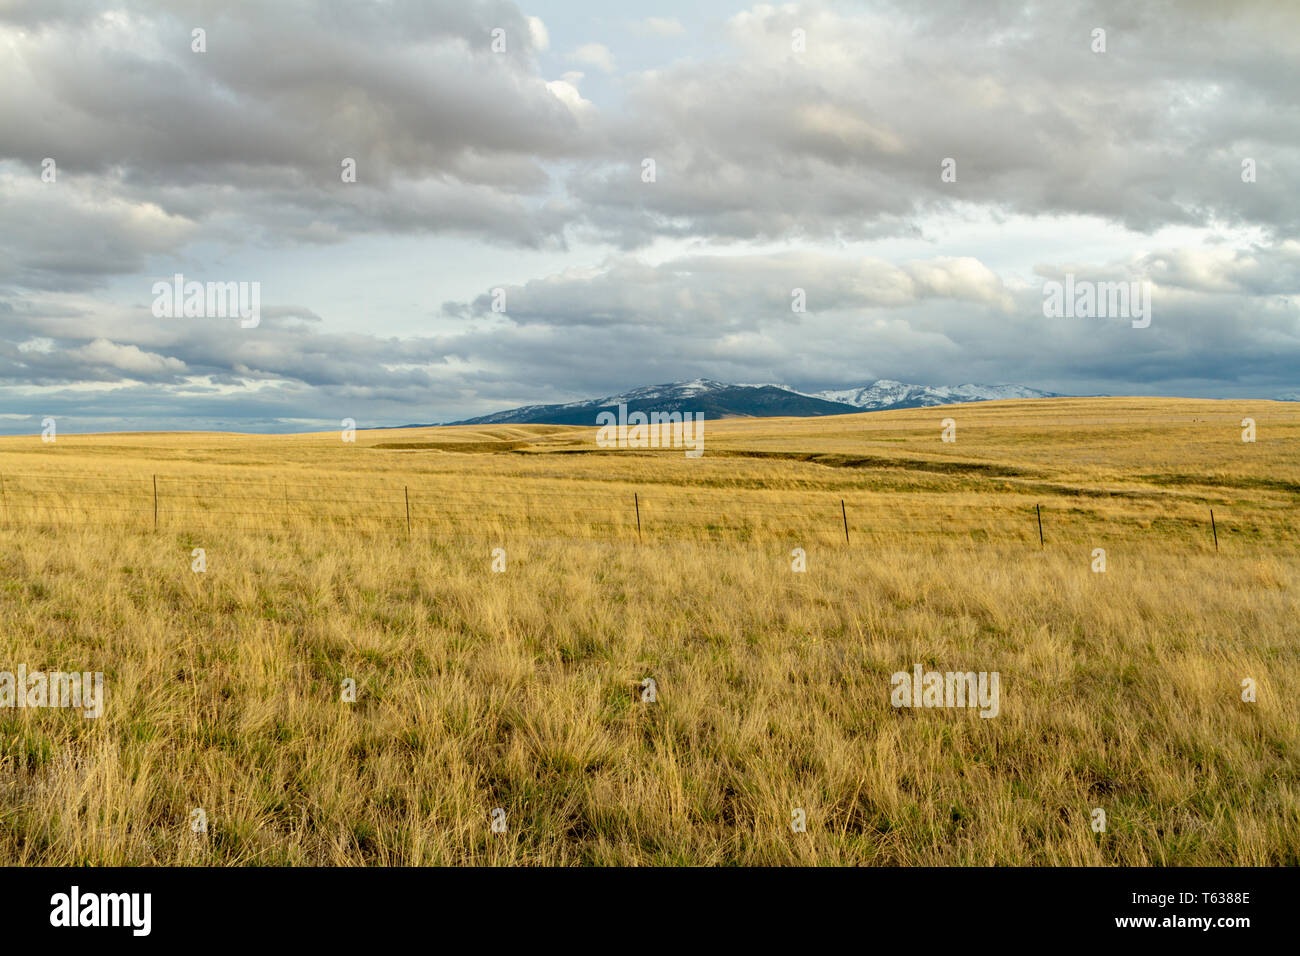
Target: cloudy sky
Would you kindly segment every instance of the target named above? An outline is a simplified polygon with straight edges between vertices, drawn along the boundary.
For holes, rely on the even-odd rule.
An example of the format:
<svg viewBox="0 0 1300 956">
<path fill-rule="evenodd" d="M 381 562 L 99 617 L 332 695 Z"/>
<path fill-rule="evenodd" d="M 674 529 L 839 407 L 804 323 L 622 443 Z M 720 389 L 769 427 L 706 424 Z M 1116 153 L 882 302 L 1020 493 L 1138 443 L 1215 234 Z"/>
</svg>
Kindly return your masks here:
<svg viewBox="0 0 1300 956">
<path fill-rule="evenodd" d="M 818 389 L 889 379 L 928 384 L 1015 383 L 1067 393 L 1259 397 L 1300 395 L 1300 3 L 1279 2 L 824 2 L 756 6 L 707 0 L 639 4 L 589 0 L 265 0 L 0 0 L 0 433 L 35 433 L 48 415 L 66 432 L 128 428 L 281 431 L 452 420 L 525 403 L 567 401 L 693 377 Z M 1079 281 L 1149 281 L 1153 321 L 1144 329 L 1123 318 L 1044 318 L 1044 283 L 1071 274 Z M 154 284 L 180 273 L 189 281 L 259 283 L 260 324 L 245 329 L 237 316 L 155 316 Z M 805 290 L 806 312 L 792 310 L 792 289 Z"/>
</svg>

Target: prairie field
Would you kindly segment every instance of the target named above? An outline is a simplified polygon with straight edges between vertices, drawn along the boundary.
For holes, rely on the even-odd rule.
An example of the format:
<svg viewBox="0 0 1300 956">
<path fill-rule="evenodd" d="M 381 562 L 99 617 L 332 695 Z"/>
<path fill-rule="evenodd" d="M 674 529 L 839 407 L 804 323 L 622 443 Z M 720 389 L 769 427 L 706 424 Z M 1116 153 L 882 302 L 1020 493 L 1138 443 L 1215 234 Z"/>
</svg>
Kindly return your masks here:
<svg viewBox="0 0 1300 956">
<path fill-rule="evenodd" d="M 1103 398 L 997 402 L 822 418 L 706 421 L 703 458 L 672 448 L 598 448 L 595 429 L 543 425 L 381 430 L 286 436 L 156 433 L 0 437 L 0 670 L 104 672 L 103 716 L 62 708 L 0 708 L 0 863 L 31 865 L 1298 865 L 1300 856 L 1300 403 Z M 893 706 L 890 675 L 922 669 L 1000 674 L 1000 709 Z M 940 440 L 945 418 L 954 420 L 956 441 Z M 1244 418 L 1256 422 L 1256 441 L 1243 441 Z"/>
</svg>

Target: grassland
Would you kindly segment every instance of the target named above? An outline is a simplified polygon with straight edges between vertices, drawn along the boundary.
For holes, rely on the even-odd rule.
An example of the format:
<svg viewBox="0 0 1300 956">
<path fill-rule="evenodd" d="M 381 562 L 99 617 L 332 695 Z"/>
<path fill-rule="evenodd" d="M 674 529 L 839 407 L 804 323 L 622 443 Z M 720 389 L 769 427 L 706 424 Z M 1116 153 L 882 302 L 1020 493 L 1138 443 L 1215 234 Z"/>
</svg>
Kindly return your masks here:
<svg viewBox="0 0 1300 956">
<path fill-rule="evenodd" d="M 1300 862 L 1300 510 L 1300 404 L 1146 399 L 1068 400 L 996 403 L 818 419 L 707 422 L 703 459 L 674 450 L 597 449 L 594 429 L 529 426 L 378 431 L 278 437 L 172 433 L 0 438 L 0 670 L 103 670 L 108 700 L 99 720 L 63 710 L 0 710 L 0 864 L 1295 864 Z M 891 707 L 890 674 L 914 666 L 1001 673 L 1001 713 Z M 1241 418 L 1257 420 L 1258 441 L 1242 443 Z M 939 441 L 944 417 L 956 419 L 957 442 Z M 492 809 L 506 811 L 505 833 L 490 831 Z M 805 550 L 807 573 L 792 572 L 792 549 Z M 1089 826 L 1093 808 L 1106 810 L 1104 834 Z M 807 832 L 791 831 L 793 809 L 805 811 Z M 504 548 L 506 571 L 492 572 L 492 549 Z M 1241 700 L 1243 678 L 1256 682 L 1257 701 Z M 354 704 L 340 699 L 346 678 L 359 687 Z M 658 699 L 642 701 L 643 679 L 654 678 Z M 1106 573 L 1092 571 L 1095 548 L 1106 550 Z M 194 548 L 205 551 L 206 572 L 191 571 Z M 201 807 L 208 832 L 189 827 Z"/>
</svg>

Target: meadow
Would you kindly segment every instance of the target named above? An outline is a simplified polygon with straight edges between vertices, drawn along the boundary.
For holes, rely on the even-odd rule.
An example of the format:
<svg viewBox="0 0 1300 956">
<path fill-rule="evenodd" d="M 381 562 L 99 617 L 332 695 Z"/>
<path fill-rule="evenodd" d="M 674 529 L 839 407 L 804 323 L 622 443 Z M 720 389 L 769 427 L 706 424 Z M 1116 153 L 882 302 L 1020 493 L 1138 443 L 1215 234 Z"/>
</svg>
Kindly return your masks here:
<svg viewBox="0 0 1300 956">
<path fill-rule="evenodd" d="M 89 865 L 1294 865 L 1300 862 L 1300 403 L 1127 398 L 1000 402 L 822 418 L 706 421 L 702 459 L 671 449 L 599 449 L 593 427 L 491 426 L 265 436 L 198 433 L 0 437 L 0 669 L 103 671 L 106 701 L 99 719 L 66 709 L 0 709 L 0 864 Z M 923 668 L 1001 674 L 1000 712 L 891 706 L 891 674 Z M 940 441 L 943 418 L 955 420 L 956 442 Z M 1256 421 L 1256 441 L 1242 441 L 1244 417 Z"/>
</svg>

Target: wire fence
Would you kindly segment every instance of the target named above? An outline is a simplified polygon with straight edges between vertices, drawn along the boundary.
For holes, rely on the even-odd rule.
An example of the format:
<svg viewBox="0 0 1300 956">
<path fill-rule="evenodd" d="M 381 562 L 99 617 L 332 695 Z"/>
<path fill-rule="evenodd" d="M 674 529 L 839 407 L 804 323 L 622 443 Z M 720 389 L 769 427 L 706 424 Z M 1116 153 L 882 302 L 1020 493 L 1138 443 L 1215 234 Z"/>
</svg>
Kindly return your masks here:
<svg viewBox="0 0 1300 956">
<path fill-rule="evenodd" d="M 1044 548 L 1055 542 L 1106 540 L 1156 534 L 1183 536 L 1188 546 L 1216 550 L 1226 541 L 1263 545 L 1300 543 L 1295 524 L 1280 517 L 1275 507 L 1212 509 L 1184 496 L 1107 503 L 1104 508 L 1082 505 L 1077 497 L 1047 498 L 1018 493 L 954 496 L 936 492 L 836 492 L 823 489 L 614 484 L 582 479 L 495 479 L 476 488 L 468 477 L 414 478 L 402 482 L 335 478 L 311 481 L 154 475 L 135 477 L 100 475 L 0 474 L 0 507 L 7 528 L 86 525 L 175 532 L 221 530 L 262 531 L 320 528 L 409 536 L 470 537 L 542 536 L 581 539 L 780 539 L 795 543 L 836 540 L 848 544 L 904 537 L 1017 542 Z"/>
</svg>

